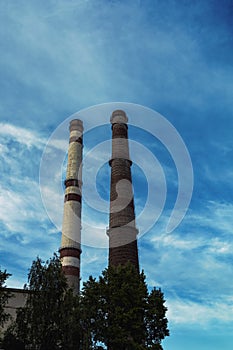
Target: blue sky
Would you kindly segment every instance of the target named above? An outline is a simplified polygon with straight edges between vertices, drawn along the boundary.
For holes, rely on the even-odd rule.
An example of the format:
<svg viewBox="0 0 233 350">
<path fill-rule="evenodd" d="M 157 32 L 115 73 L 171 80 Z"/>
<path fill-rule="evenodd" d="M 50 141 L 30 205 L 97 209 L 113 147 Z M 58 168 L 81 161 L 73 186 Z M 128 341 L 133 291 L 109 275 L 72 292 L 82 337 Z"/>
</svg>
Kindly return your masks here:
<svg viewBox="0 0 233 350">
<path fill-rule="evenodd" d="M 166 179 L 167 195 L 162 214 L 152 228 L 139 239 L 140 266 L 144 269 L 149 286 L 161 286 L 166 298 L 171 336 L 163 342 L 165 350 L 199 349 L 204 350 L 231 349 L 233 341 L 232 331 L 233 315 L 232 301 L 233 289 L 233 239 L 232 163 L 233 153 L 232 129 L 233 61 L 233 5 L 231 0 L 159 1 L 49 0 L 42 4 L 40 0 L 24 1 L 8 1 L 0 0 L 0 74 L 0 232 L 0 266 L 12 274 L 7 286 L 20 287 L 26 282 L 28 269 L 37 255 L 47 260 L 60 246 L 59 222 L 62 216 L 63 195 L 62 180 L 64 174 L 68 132 L 65 120 L 74 113 L 94 105 L 117 101 L 142 105 L 158 112 L 170 122 L 182 137 L 191 157 L 194 176 L 193 194 L 188 211 L 180 225 L 173 232 L 167 233 L 166 226 L 178 192 L 177 170 L 173 158 L 161 142 L 148 133 L 135 127 L 134 115 L 130 115 L 130 137 L 149 150 L 138 165 L 133 166 L 136 213 L 141 214 L 148 192 L 148 171 L 159 196 L 159 168 L 148 167 L 150 151 L 156 157 L 163 170 Z M 88 246 L 83 246 L 82 261 L 82 276 L 84 281 L 90 274 L 96 276 L 107 266 L 107 249 L 98 247 L 100 241 L 106 245 L 106 238 L 96 234 L 104 231 L 107 225 L 107 213 L 96 213 L 84 203 L 83 220 L 91 226 L 83 229 L 83 239 L 87 238 Z M 96 176 L 99 195 L 107 202 L 109 183 L 109 169 L 106 163 L 110 156 L 109 145 L 91 153 L 83 169 L 87 179 L 96 165 L 101 164 Z M 110 139 L 111 133 L 107 113 L 93 115 L 93 120 L 87 119 L 85 112 L 81 112 L 87 129 L 92 122 L 105 125 L 88 132 L 85 137 L 85 154 L 96 145 Z M 63 127 L 62 137 L 52 137 L 53 154 L 61 156 L 60 169 L 53 164 L 40 174 L 41 159 L 48 140 L 61 124 Z M 154 216 L 153 205 L 144 217 L 144 221 Z M 87 181 L 84 188 L 87 201 L 91 190 Z M 153 128 L 145 114 L 145 128 Z M 41 201 L 47 197 L 46 209 Z"/>
</svg>

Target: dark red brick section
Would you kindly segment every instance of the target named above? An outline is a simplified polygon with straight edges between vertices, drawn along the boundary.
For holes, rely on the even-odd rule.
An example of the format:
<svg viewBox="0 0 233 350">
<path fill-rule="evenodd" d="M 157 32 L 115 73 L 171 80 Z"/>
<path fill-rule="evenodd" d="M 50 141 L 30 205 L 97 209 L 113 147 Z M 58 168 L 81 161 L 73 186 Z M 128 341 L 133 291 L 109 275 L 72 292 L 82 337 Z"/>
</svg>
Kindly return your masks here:
<svg viewBox="0 0 233 350">
<path fill-rule="evenodd" d="M 66 188 L 71 186 L 80 187 L 82 186 L 82 182 L 80 180 L 74 179 L 66 179 L 64 182 Z"/>
<path fill-rule="evenodd" d="M 80 273 L 80 269 L 76 267 L 72 266 L 62 266 L 62 269 L 65 275 L 69 275 L 78 277 L 79 279 Z"/>
<path fill-rule="evenodd" d="M 113 139 L 118 138 L 123 138 L 127 139 L 127 134 L 128 126 L 125 124 L 118 124 L 116 123 L 112 125 L 112 137 Z"/>
<path fill-rule="evenodd" d="M 68 247 L 69 248 L 61 248 L 60 251 L 60 258 L 62 258 L 68 256 L 79 258 L 80 258 L 81 251 L 80 249 Z"/>
<path fill-rule="evenodd" d="M 137 269 L 139 272 L 139 268 L 138 253 L 137 240 L 134 241 L 126 245 L 112 248 L 110 248 L 109 255 L 109 264 L 112 266 L 124 265 L 128 262 L 131 262 Z"/>
<path fill-rule="evenodd" d="M 77 202 L 81 203 L 81 196 L 79 194 L 73 193 L 69 193 L 65 195 L 64 198 L 64 202 L 69 201 L 79 201 Z"/>
<path fill-rule="evenodd" d="M 76 142 L 80 143 L 82 146 L 83 143 L 83 141 L 82 137 L 78 137 L 78 139 L 76 136 L 72 136 L 71 138 L 70 136 L 69 143 Z"/>
</svg>

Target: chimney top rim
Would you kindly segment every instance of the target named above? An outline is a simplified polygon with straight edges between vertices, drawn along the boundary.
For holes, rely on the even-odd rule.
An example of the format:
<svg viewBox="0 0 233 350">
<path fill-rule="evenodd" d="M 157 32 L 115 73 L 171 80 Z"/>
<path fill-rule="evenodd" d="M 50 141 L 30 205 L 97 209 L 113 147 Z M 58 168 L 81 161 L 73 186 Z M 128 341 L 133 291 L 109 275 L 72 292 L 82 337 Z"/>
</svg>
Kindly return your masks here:
<svg viewBox="0 0 233 350">
<path fill-rule="evenodd" d="M 81 132 L 83 131 L 83 121 L 79 119 L 74 119 L 70 121 L 70 128 L 69 126 L 70 131 L 77 130 Z"/>
<path fill-rule="evenodd" d="M 125 111 L 118 109 L 120 110 L 115 110 L 113 111 L 111 116 L 110 121 L 112 124 L 117 123 L 123 123 L 127 124 L 128 122 L 128 118 L 125 112 Z"/>
</svg>

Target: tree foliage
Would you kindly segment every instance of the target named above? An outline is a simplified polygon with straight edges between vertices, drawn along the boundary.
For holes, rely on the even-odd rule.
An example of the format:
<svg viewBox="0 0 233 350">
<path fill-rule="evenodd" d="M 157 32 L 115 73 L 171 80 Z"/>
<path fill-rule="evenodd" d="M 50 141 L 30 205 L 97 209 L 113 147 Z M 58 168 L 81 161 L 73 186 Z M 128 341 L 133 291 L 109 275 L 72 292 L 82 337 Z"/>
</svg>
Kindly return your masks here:
<svg viewBox="0 0 233 350">
<path fill-rule="evenodd" d="M 29 292 L 25 307 L 20 308 L 17 313 L 16 321 L 12 329 L 12 333 L 16 336 L 17 340 L 21 341 L 27 348 L 35 350 L 45 350 L 49 349 L 53 350 L 60 349 L 76 349 L 80 339 L 79 328 L 79 304 L 78 297 L 73 294 L 72 290 L 68 289 L 66 279 L 62 272 L 60 260 L 55 254 L 54 257 L 44 264 L 41 259 L 37 258 L 32 264 L 28 277 L 28 284 L 23 288 Z"/>
<path fill-rule="evenodd" d="M 96 349 L 100 342 L 112 350 L 127 350 L 162 349 L 161 342 L 169 333 L 167 326 L 168 322 L 166 316 L 167 309 L 164 304 L 165 302 L 163 295 L 160 289 L 153 289 L 149 294 L 143 271 L 140 275 L 133 266 L 129 264 L 127 265 L 114 268 L 110 267 L 104 271 L 97 281 L 91 277 L 84 285 L 81 298 L 83 321 L 84 328 L 87 334 L 85 349 Z"/>
<path fill-rule="evenodd" d="M 145 280 L 144 272 L 140 273 L 130 264 L 123 266 L 106 268 L 98 280 L 91 277 L 85 283 L 79 296 L 74 295 L 72 290 L 68 288 L 65 276 L 64 277 L 59 259 L 56 255 L 44 264 L 38 257 L 32 264 L 28 277 L 28 282 L 25 286 L 28 295 L 25 307 L 18 310 L 16 321 L 8 331 L 5 337 L 5 350 L 10 350 L 18 347 L 36 350 L 52 350 L 61 349 L 72 350 L 76 349 L 85 350 L 97 349 L 122 350 L 142 350 L 149 349 L 162 350 L 161 342 L 168 334 L 165 301 L 161 290 L 155 288 L 149 293 Z"/>
<path fill-rule="evenodd" d="M 147 337 L 146 344 L 148 348 L 155 349 L 162 349 L 160 344 L 163 339 L 167 336 L 169 336 L 168 324 L 168 320 L 165 316 L 167 309 L 164 304 L 165 304 L 164 296 L 160 288 L 159 289 L 153 288 L 148 297 L 147 302 L 147 306 L 145 312 L 145 321 L 147 332 Z"/>
<path fill-rule="evenodd" d="M 7 270 L 1 271 L 0 269 L 0 327 L 2 327 L 7 320 L 8 320 L 10 316 L 5 310 L 5 308 L 9 298 L 11 297 L 11 293 L 6 289 L 5 281 L 9 278 L 10 274 L 5 271 Z"/>
</svg>

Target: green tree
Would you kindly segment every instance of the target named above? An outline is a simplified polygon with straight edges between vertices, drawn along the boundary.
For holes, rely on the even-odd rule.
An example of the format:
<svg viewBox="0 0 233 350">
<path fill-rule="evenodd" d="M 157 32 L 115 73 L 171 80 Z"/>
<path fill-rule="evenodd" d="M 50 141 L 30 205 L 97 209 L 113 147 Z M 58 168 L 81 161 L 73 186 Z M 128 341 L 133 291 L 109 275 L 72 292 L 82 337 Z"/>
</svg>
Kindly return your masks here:
<svg viewBox="0 0 233 350">
<path fill-rule="evenodd" d="M 1 328 L 8 319 L 9 319 L 10 315 L 6 312 L 5 308 L 9 298 L 11 297 L 11 293 L 7 290 L 5 283 L 8 278 L 9 278 L 10 274 L 5 271 L 7 270 L 1 271 L 0 269 L 0 326 Z"/>
<path fill-rule="evenodd" d="M 147 337 L 146 344 L 148 349 L 153 349 L 158 350 L 162 349 L 161 342 L 166 336 L 169 336 L 168 321 L 166 317 L 166 313 L 167 309 L 164 304 L 165 304 L 164 295 L 159 287 L 159 289 L 154 288 L 150 293 L 147 300 L 146 315 L 145 320 L 147 331 Z"/>
<path fill-rule="evenodd" d="M 130 264 L 124 266 L 110 267 L 104 271 L 98 280 L 91 277 L 84 283 L 84 287 L 79 296 L 74 295 L 72 290 L 68 288 L 65 276 L 63 274 L 59 257 L 55 256 L 45 263 L 38 258 L 33 262 L 28 277 L 28 283 L 24 286 L 28 293 L 25 307 L 18 310 L 16 320 L 7 331 L 4 341 L 5 350 L 17 349 L 50 350 L 62 349 L 71 350 L 77 349 L 88 350 L 99 350 L 108 348 L 110 350 L 143 350 L 147 349 L 162 350 L 161 342 L 168 334 L 165 301 L 160 289 L 153 289 L 149 294 L 145 279 L 144 272 L 140 273 Z"/>
<path fill-rule="evenodd" d="M 111 350 L 132 350 L 155 349 L 162 349 L 161 344 L 162 339 L 169 334 L 167 327 L 167 320 L 165 316 L 167 309 L 164 305 L 165 302 L 161 290 L 153 289 L 149 294 L 145 279 L 144 273 L 138 274 L 137 270 L 130 263 L 124 266 L 112 267 L 104 270 L 98 281 L 91 277 L 84 285 L 81 297 L 81 311 L 83 326 L 85 333 L 85 340 L 83 343 L 83 349 L 97 349 L 100 343 L 104 344 L 102 348 L 107 348 Z"/>
<path fill-rule="evenodd" d="M 62 348 L 69 350 L 76 349 L 80 339 L 79 322 L 79 302 L 78 297 L 73 294 L 72 290 L 68 289 L 66 279 L 62 271 L 60 261 L 56 254 L 54 257 L 44 263 L 41 259 L 37 258 L 32 264 L 28 277 L 28 283 L 24 288 L 28 291 L 28 295 L 25 306 L 18 310 L 16 321 L 13 327 L 13 333 L 16 337 L 16 339 L 24 343 L 26 347 L 35 350 L 53 350 Z"/>
</svg>

